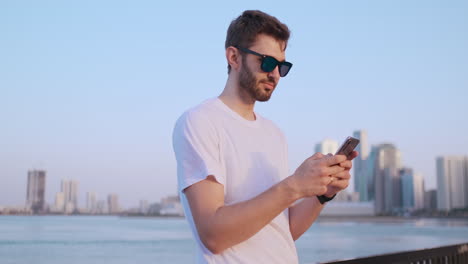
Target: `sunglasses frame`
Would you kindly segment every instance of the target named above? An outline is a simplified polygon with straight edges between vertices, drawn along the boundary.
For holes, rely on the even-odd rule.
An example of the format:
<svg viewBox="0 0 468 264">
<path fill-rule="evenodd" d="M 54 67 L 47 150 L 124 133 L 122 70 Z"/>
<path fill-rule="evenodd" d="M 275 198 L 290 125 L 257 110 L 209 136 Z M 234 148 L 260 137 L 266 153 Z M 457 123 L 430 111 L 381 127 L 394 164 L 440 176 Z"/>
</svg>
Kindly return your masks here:
<svg viewBox="0 0 468 264">
<path fill-rule="evenodd" d="M 243 52 L 262 57 L 261 66 L 262 71 L 267 72 L 272 72 L 278 65 L 279 69 L 279 72 L 281 77 L 285 77 L 289 72 L 293 65 L 292 63 L 285 61 L 280 62 L 275 58 L 271 56 L 258 53 L 247 48 L 240 47 L 236 46 L 234 46 L 234 47 Z M 267 64 L 268 62 L 265 60 L 272 60 L 275 65 L 270 71 Z M 287 67 L 287 70 L 283 75 L 281 70 L 283 66 Z"/>
</svg>

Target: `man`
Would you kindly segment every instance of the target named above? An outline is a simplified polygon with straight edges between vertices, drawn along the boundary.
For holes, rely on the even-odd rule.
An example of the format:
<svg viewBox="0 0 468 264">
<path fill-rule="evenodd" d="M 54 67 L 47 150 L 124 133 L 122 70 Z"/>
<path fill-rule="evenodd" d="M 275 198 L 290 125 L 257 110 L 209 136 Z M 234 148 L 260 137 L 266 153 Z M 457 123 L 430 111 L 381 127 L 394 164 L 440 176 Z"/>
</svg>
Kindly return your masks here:
<svg viewBox="0 0 468 264">
<path fill-rule="evenodd" d="M 288 28 L 274 17 L 259 11 L 246 11 L 229 25 L 225 44 L 228 67 L 228 78 L 225 88 L 219 97 L 208 100 L 184 113 L 177 122 L 173 134 L 173 145 L 177 161 L 179 191 L 186 216 L 198 246 L 197 257 L 199 263 L 297 263 L 298 259 L 294 242 L 309 228 L 321 211 L 325 203 L 349 185 L 351 162 L 343 155 L 324 155 L 317 153 L 303 162 L 292 175 L 288 175 L 286 139 L 280 129 L 254 111 L 255 101 L 268 101 L 281 77 L 285 77 L 293 64 L 285 61 L 285 51 L 290 33 Z M 353 152 L 351 159 L 357 156 L 357 152 Z"/>
</svg>

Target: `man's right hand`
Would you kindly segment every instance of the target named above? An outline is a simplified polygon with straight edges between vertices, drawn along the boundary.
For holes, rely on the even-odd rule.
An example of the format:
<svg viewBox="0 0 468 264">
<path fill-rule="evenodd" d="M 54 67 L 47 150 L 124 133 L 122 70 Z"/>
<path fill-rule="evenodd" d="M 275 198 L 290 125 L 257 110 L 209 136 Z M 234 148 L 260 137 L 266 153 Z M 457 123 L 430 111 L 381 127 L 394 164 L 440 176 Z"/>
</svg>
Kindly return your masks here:
<svg viewBox="0 0 468 264">
<path fill-rule="evenodd" d="M 326 193 L 328 184 L 332 181 L 332 177 L 329 175 L 334 175 L 345 170 L 343 167 L 339 166 L 340 163 L 345 161 L 346 157 L 343 155 L 339 155 L 327 156 L 320 153 L 316 153 L 307 159 L 300 165 L 289 179 L 292 187 L 300 198 L 322 195 Z"/>
</svg>

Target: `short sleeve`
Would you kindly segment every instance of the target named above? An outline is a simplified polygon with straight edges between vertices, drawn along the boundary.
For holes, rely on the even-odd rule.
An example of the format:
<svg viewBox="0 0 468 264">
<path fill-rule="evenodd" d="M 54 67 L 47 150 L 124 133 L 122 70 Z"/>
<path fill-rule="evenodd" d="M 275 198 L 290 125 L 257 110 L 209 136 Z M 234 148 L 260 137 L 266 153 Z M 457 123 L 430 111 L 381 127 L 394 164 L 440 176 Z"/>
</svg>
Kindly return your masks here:
<svg viewBox="0 0 468 264">
<path fill-rule="evenodd" d="M 185 113 L 180 117 L 176 123 L 173 133 L 173 147 L 177 163 L 178 188 L 180 193 L 190 186 L 204 179 L 209 175 L 213 175 L 219 183 L 225 185 L 225 176 L 221 168 L 220 155 L 220 141 L 219 136 L 213 123 L 202 112 L 193 110 Z"/>
</svg>

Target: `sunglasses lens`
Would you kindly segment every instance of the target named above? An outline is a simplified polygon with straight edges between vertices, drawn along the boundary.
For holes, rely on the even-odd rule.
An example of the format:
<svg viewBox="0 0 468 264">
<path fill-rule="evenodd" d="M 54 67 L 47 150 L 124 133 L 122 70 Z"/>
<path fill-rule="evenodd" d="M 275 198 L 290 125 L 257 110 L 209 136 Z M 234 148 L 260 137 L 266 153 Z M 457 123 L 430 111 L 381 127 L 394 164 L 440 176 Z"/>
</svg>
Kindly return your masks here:
<svg viewBox="0 0 468 264">
<path fill-rule="evenodd" d="M 280 64 L 279 71 L 281 77 L 285 77 L 288 73 L 290 70 L 292 66 L 292 64 L 288 62 L 282 62 L 284 63 Z"/>
<path fill-rule="evenodd" d="M 278 62 L 275 58 L 268 56 L 267 56 L 263 59 L 261 67 L 263 71 L 268 72 L 269 72 L 273 71 L 278 64 Z"/>
<path fill-rule="evenodd" d="M 285 77 L 288 73 L 290 70 L 292 66 L 292 64 L 288 62 L 281 62 L 277 61 L 274 57 L 268 56 L 267 56 L 263 59 L 261 67 L 264 72 L 272 72 L 279 64 L 279 72 L 281 77 Z"/>
</svg>

